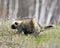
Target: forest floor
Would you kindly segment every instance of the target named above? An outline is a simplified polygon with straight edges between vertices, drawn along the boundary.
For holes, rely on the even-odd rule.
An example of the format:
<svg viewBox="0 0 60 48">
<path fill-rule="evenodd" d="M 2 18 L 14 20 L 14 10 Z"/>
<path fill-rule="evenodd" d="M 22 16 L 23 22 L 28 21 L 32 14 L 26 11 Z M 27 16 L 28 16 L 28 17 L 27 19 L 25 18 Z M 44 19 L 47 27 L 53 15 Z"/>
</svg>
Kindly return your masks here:
<svg viewBox="0 0 60 48">
<path fill-rule="evenodd" d="M 11 22 L 7 21 L 6 22 L 1 20 L 0 22 L 3 22 L 1 23 L 0 24 L 0 48 L 60 48 L 60 25 L 58 25 L 54 28 L 48 29 L 42 32 L 41 32 L 39 36 L 35 37 L 32 35 L 25 36 L 24 34 L 20 34 L 20 35 L 16 33 L 16 30 L 12 30 L 10 26 L 11 26 Z"/>
</svg>

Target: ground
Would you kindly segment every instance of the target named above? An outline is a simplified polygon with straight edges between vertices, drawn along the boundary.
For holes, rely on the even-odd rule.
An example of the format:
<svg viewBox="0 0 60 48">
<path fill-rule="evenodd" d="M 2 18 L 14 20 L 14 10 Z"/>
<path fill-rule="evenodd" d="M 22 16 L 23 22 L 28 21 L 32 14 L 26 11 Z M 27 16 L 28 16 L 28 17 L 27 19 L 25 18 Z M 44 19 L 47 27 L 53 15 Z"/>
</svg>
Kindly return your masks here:
<svg viewBox="0 0 60 48">
<path fill-rule="evenodd" d="M 19 34 L 16 33 L 16 30 L 12 30 L 10 27 L 11 23 L 10 21 L 6 21 L 0 20 L 0 22 L 3 22 L 1 23 L 0 24 L 0 48 L 60 48 L 60 25 L 56 25 L 56 27 L 54 28 L 48 29 L 42 32 L 41 32 L 39 36 L 35 37 L 32 35 L 25 36 L 23 33 L 19 35 Z"/>
</svg>

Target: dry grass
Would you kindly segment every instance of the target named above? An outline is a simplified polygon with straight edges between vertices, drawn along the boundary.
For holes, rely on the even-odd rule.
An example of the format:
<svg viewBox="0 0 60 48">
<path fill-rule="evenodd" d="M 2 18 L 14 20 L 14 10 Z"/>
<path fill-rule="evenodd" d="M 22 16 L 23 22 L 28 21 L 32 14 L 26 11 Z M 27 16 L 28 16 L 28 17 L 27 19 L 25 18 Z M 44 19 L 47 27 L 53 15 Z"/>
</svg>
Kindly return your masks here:
<svg viewBox="0 0 60 48">
<path fill-rule="evenodd" d="M 60 48 L 60 25 L 59 25 L 55 28 L 54 28 L 41 32 L 39 36 L 37 37 L 35 37 L 32 35 L 25 36 L 24 34 L 20 34 L 20 35 L 16 33 L 16 30 L 12 30 L 10 27 L 11 23 L 10 21 L 6 21 L 0 20 L 1 23 L 2 21 L 2 24 L 0 24 L 0 48 Z"/>
</svg>

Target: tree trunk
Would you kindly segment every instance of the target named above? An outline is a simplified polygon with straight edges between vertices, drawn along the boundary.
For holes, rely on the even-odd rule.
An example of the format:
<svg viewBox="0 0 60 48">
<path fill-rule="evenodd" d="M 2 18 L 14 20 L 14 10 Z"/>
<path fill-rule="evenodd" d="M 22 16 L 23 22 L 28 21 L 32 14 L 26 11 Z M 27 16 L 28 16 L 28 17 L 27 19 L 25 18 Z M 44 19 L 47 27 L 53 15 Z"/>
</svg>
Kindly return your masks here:
<svg viewBox="0 0 60 48">
<path fill-rule="evenodd" d="M 7 0 L 4 0 L 3 12 L 3 15 L 2 15 L 4 19 L 6 19 L 7 13 Z"/>
<path fill-rule="evenodd" d="M 11 20 L 12 18 L 12 0 L 9 0 L 9 10 L 8 19 Z"/>
<path fill-rule="evenodd" d="M 50 23 L 51 17 L 52 19 L 53 14 L 57 1 L 58 0 L 54 0 L 51 5 L 48 15 L 46 23 L 46 26 L 52 25 Z"/>
<path fill-rule="evenodd" d="M 45 19 L 46 9 L 46 0 L 42 0 L 41 7 L 40 16 L 39 23 L 42 27 L 44 24 Z"/>
<path fill-rule="evenodd" d="M 39 0 L 36 0 L 36 6 L 35 11 L 35 15 L 34 15 L 36 20 L 37 20 L 38 23 L 39 11 Z"/>
<path fill-rule="evenodd" d="M 18 8 L 19 0 L 15 0 L 15 9 L 13 15 L 13 20 L 17 19 Z"/>
</svg>

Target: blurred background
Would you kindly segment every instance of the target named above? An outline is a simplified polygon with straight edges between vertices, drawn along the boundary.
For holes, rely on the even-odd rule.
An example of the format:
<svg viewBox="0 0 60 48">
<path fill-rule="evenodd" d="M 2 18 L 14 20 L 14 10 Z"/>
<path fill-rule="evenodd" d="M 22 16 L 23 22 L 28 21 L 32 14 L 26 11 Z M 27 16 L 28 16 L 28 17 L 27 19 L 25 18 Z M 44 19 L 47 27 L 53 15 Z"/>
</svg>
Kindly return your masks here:
<svg viewBox="0 0 60 48">
<path fill-rule="evenodd" d="M 60 23 L 60 0 L 0 0 L 0 18 L 11 20 L 13 20 L 22 18 L 26 18 L 26 17 L 28 18 L 32 18 L 33 15 L 35 19 L 36 17 L 37 22 L 39 22 L 39 24 L 43 26 L 44 25 L 48 25 L 53 24 Z"/>
<path fill-rule="evenodd" d="M 60 48 L 60 24 L 59 26 L 60 22 L 60 0 L 0 0 L 0 48 Z M 21 35 L 16 34 L 16 30 L 12 30 L 10 27 L 10 26 L 13 21 L 22 19 L 23 18 L 35 18 L 38 23 L 42 26 L 56 25 L 56 27 L 51 29 L 49 29 L 45 31 L 44 31 L 40 34 L 41 35 L 35 38 L 34 36 L 30 35 L 26 36 L 21 34 Z"/>
</svg>

